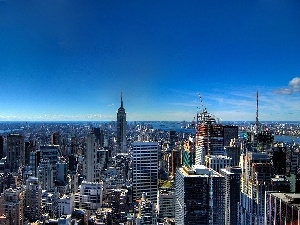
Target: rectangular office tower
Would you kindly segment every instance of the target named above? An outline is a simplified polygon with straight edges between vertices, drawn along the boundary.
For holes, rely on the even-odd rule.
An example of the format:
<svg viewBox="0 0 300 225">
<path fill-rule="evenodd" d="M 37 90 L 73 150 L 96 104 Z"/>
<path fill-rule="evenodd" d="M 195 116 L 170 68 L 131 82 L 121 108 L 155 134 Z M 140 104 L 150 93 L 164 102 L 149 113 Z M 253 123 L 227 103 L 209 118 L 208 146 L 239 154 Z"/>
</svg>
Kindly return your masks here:
<svg viewBox="0 0 300 225">
<path fill-rule="evenodd" d="M 217 225 L 224 224 L 224 204 L 225 206 L 224 197 L 224 177 L 215 171 L 203 165 L 196 165 L 193 167 L 182 167 L 177 169 L 175 180 L 176 184 L 175 193 L 175 218 L 176 224 L 203 225 Z"/>
<path fill-rule="evenodd" d="M 221 169 L 220 174 L 224 176 L 225 180 L 225 225 L 230 225 L 237 224 L 238 203 L 240 202 L 240 184 L 241 172 L 242 172 L 240 167 L 225 167 L 227 168 Z"/>
<path fill-rule="evenodd" d="M 9 169 L 10 172 L 14 172 L 17 173 L 20 167 L 24 166 L 25 162 L 25 151 L 24 138 L 22 135 L 18 134 L 9 134 L 7 137 L 7 151 L 6 149 L 7 155 L 7 162 Z"/>
<path fill-rule="evenodd" d="M 247 155 L 242 154 L 240 163 L 242 171 L 241 180 L 241 197 L 238 209 L 238 225 L 264 225 L 264 210 L 265 192 L 271 190 L 271 186 L 272 166 L 270 157 L 267 153 L 259 152 L 247 152 Z"/>
<path fill-rule="evenodd" d="M 133 160 L 132 177 L 133 199 L 134 201 L 139 198 L 141 198 L 143 193 L 146 193 L 147 198 L 155 204 L 157 200 L 158 180 L 158 142 L 134 142 L 132 146 L 132 156 Z"/>
</svg>

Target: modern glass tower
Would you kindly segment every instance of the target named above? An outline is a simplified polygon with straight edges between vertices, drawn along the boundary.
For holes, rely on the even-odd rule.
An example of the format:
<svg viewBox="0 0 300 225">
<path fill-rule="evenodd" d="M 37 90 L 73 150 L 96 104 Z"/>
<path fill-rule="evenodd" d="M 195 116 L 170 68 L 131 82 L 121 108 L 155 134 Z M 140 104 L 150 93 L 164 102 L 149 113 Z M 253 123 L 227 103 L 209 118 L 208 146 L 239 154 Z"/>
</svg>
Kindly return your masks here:
<svg viewBox="0 0 300 225">
<path fill-rule="evenodd" d="M 224 176 L 223 176 L 215 171 L 202 165 L 196 165 L 192 167 L 186 167 L 184 166 L 177 169 L 175 178 L 176 182 L 175 195 L 175 218 L 176 224 L 203 225 L 217 225 L 224 224 L 225 215 L 224 206 Z"/>
<path fill-rule="evenodd" d="M 132 146 L 132 151 L 133 165 L 132 174 L 133 196 L 133 200 L 141 198 L 143 193 L 146 193 L 146 197 L 154 203 L 156 203 L 157 199 L 158 181 L 158 142 L 134 142 Z"/>
<path fill-rule="evenodd" d="M 122 153 L 126 153 L 127 152 L 126 141 L 126 114 L 125 110 L 123 106 L 122 93 L 121 96 L 121 105 L 119 109 L 118 108 L 117 117 L 117 136 L 118 152 Z"/>
</svg>

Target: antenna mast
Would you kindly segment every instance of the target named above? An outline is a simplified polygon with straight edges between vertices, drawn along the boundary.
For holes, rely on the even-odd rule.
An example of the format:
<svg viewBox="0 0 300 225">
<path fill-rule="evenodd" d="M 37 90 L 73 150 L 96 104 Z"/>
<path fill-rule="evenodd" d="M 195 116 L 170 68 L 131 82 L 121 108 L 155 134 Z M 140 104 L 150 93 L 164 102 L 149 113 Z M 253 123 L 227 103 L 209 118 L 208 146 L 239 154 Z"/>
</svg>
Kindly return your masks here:
<svg viewBox="0 0 300 225">
<path fill-rule="evenodd" d="M 256 97 L 256 132 L 257 134 L 260 130 L 259 120 L 258 111 L 258 92 L 257 90 Z"/>
</svg>

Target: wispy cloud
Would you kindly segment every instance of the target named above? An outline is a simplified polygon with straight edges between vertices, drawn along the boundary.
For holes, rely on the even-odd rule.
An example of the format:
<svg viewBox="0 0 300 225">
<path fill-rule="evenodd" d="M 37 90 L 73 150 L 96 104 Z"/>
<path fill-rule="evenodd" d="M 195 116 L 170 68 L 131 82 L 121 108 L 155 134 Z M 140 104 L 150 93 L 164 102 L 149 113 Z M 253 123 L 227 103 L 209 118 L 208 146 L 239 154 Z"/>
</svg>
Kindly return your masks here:
<svg viewBox="0 0 300 225">
<path fill-rule="evenodd" d="M 294 77 L 293 79 L 289 81 L 288 87 L 281 88 L 274 90 L 274 93 L 279 94 L 285 95 L 289 95 L 291 94 L 300 92 L 300 78 L 298 77 Z"/>
<path fill-rule="evenodd" d="M 180 106 L 193 107 L 199 107 L 200 103 L 192 102 L 183 102 L 185 103 L 179 102 L 174 102 L 172 103 L 167 103 L 170 105 Z"/>
</svg>

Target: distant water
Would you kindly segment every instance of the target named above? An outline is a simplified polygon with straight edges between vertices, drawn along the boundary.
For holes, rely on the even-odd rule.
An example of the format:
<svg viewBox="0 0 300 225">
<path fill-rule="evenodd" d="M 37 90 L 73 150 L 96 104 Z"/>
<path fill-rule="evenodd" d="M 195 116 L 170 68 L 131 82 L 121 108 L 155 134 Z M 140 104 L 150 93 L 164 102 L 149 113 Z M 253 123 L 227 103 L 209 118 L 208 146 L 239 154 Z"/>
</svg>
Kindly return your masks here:
<svg viewBox="0 0 300 225">
<path fill-rule="evenodd" d="M 278 142 L 289 143 L 293 143 L 300 144 L 300 138 L 293 136 L 278 135 L 274 135 L 274 141 Z"/>
<path fill-rule="evenodd" d="M 155 129 L 166 131 L 170 131 L 173 130 L 177 132 L 186 133 L 195 133 L 196 130 L 191 128 L 184 128 L 182 127 L 182 123 L 178 122 L 152 122 L 151 124 L 154 130 Z"/>
<path fill-rule="evenodd" d="M 23 129 L 10 129 L 6 130 L 0 130 L 0 134 L 6 133 L 10 133 L 16 131 L 20 131 Z"/>
</svg>

